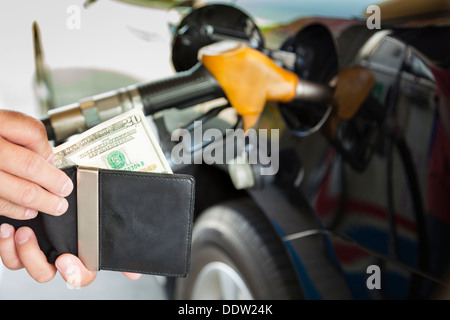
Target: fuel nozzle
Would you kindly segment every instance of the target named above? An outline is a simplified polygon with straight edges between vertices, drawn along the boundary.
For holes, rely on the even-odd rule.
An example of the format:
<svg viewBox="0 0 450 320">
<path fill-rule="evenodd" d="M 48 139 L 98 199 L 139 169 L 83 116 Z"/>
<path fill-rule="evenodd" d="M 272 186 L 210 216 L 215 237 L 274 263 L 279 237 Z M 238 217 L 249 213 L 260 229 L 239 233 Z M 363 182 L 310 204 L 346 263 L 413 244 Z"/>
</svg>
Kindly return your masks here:
<svg viewBox="0 0 450 320">
<path fill-rule="evenodd" d="M 251 48 L 240 42 L 222 41 L 202 48 L 199 53 L 199 59 L 202 63 L 217 80 L 230 103 L 243 118 L 245 131 L 255 125 L 267 101 L 272 101 L 286 103 L 299 100 L 332 106 L 331 118 L 332 122 L 336 123 L 342 120 L 348 120 L 353 117 L 370 94 L 375 82 L 375 77 L 367 70 L 359 66 L 343 68 L 335 78 L 333 86 L 299 79 L 297 75 L 277 65 L 274 61 L 258 50 Z"/>
<path fill-rule="evenodd" d="M 287 103 L 297 99 L 315 102 L 331 103 L 334 91 L 326 85 L 300 80 L 296 74 L 280 67 L 271 59 L 259 51 L 239 42 L 229 41 L 222 41 L 202 48 L 199 53 L 199 59 L 202 63 L 212 74 L 216 78 L 230 103 L 242 117 L 245 131 L 255 125 L 267 101 Z"/>
</svg>

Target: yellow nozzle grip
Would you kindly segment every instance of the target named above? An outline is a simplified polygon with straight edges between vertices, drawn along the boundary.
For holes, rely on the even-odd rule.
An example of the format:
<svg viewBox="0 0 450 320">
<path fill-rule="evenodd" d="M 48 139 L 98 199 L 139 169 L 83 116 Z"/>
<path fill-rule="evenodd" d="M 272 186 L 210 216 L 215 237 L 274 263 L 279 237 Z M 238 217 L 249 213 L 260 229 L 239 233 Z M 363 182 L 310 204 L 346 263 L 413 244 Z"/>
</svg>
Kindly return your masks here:
<svg viewBox="0 0 450 320">
<path fill-rule="evenodd" d="M 243 118 L 244 124 L 244 131 L 254 126 L 264 108 L 266 101 L 289 102 L 295 98 L 298 79 L 297 75 L 278 66 L 269 58 L 262 53 L 243 44 L 239 44 L 237 47 L 217 54 L 202 54 L 201 59 L 202 63 L 212 74 L 220 84 L 230 103 Z"/>
</svg>

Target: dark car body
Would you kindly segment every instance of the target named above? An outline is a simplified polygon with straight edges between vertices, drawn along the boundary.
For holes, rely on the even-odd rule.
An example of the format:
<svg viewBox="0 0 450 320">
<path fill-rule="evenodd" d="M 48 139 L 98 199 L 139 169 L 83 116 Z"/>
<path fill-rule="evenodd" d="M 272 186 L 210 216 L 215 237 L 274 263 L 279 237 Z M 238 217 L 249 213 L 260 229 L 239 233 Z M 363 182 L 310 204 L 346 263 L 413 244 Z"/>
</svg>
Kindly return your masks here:
<svg viewBox="0 0 450 320">
<path fill-rule="evenodd" d="M 243 11 L 251 17 L 262 33 L 265 48 L 298 52 L 311 50 L 311 60 L 301 67 L 297 64 L 294 70 L 303 78 L 327 83 L 340 69 L 357 65 L 368 69 L 377 78 L 371 94 L 386 108 L 385 118 L 375 131 L 370 147 L 371 155 L 363 165 L 352 163 L 353 155 L 342 152 L 342 141 L 331 141 L 320 131 L 303 137 L 288 119 L 302 121 L 301 114 L 293 114 L 274 104 L 267 105 L 260 121 L 260 128 L 277 128 L 281 131 L 280 170 L 274 182 L 265 183 L 263 187 L 246 189 L 245 193 L 266 215 L 283 243 L 305 298 L 317 299 L 342 298 L 369 299 L 394 299 L 442 297 L 434 294 L 445 292 L 446 284 L 444 279 L 448 254 L 447 246 L 450 233 L 446 222 L 429 210 L 430 179 L 430 165 L 440 120 L 436 97 L 436 85 L 431 68 L 448 67 L 450 29 L 449 6 L 442 2 L 442 10 L 425 13 L 420 1 L 402 2 L 403 7 L 389 8 L 389 2 L 381 5 L 381 28 L 369 28 L 368 21 L 372 12 L 367 10 L 373 1 L 348 1 L 341 3 L 330 1 L 239 1 L 219 2 Z M 217 173 L 213 167 L 188 171 L 198 176 L 199 185 L 212 186 L 217 196 L 203 198 L 200 191 L 197 200 L 199 211 L 215 203 L 243 196 L 231 188 L 227 174 Z M 401 144 L 396 144 L 392 131 L 392 122 L 403 139 Z M 362 120 L 354 119 L 348 125 L 363 126 L 370 131 L 370 125 Z M 209 6 L 208 1 L 196 1 L 188 4 L 193 7 Z M 381 284 L 375 287 L 373 282 L 376 274 L 380 275 Z M 361 139 L 356 142 L 369 149 L 368 144 Z"/>
</svg>

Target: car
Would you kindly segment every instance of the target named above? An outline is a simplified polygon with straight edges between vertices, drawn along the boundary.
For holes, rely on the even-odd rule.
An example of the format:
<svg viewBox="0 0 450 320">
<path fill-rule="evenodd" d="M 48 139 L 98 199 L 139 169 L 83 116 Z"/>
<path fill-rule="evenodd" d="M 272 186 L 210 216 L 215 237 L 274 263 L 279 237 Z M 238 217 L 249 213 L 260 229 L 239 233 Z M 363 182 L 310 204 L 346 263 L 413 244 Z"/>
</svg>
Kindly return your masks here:
<svg viewBox="0 0 450 320">
<path fill-rule="evenodd" d="M 449 35 L 448 20 L 442 12 L 431 13 L 424 22 L 409 23 L 411 17 L 400 10 L 407 8 L 420 18 L 423 9 L 419 2 L 411 4 L 405 2 L 398 7 L 388 1 L 376 7 L 383 13 L 392 13 L 392 17 L 382 21 L 383 28 L 372 28 L 369 24 L 369 7 L 373 2 L 353 4 L 351 8 L 339 10 L 333 5 L 325 9 L 322 5 L 313 13 L 302 10 L 308 6 L 303 2 L 234 1 L 209 4 L 199 0 L 175 30 L 172 58 L 178 72 L 195 65 L 199 48 L 217 41 L 234 37 L 261 51 L 282 50 L 277 62 L 298 74 L 299 78 L 328 84 L 345 68 L 359 66 L 370 72 L 375 80 L 370 96 L 353 118 L 340 122 L 334 134 L 330 134 L 330 120 L 318 130 L 313 129 L 327 113 L 312 104 L 267 104 L 261 117 L 258 128 L 280 129 L 280 169 L 273 181 L 259 176 L 253 186 L 236 191 L 231 169 L 214 169 L 209 166 L 198 166 L 179 169 L 198 178 L 197 209 L 192 248 L 192 270 L 189 278 L 176 280 L 175 293 L 176 298 L 335 299 L 400 299 L 434 297 L 445 292 L 444 267 L 437 269 L 437 261 L 446 261 L 447 255 L 433 244 L 448 231 L 446 225 L 429 210 L 430 156 L 437 130 L 436 86 L 432 68 L 448 66 L 449 47 L 444 41 Z M 293 59 L 285 52 L 296 53 Z"/>
<path fill-rule="evenodd" d="M 445 95 L 450 49 L 447 39 L 450 33 L 449 6 L 440 1 L 428 1 L 426 8 L 421 1 L 351 1 L 339 5 L 331 1 L 267 1 L 259 0 L 213 1 L 162 1 L 124 0 L 120 2 L 89 1 L 87 12 L 113 4 L 136 15 L 131 23 L 125 17 L 115 24 L 110 22 L 106 31 L 114 39 L 107 42 L 112 49 L 89 63 L 89 69 L 48 70 L 44 55 L 35 54 L 38 95 L 43 117 L 50 108 L 53 112 L 84 97 L 127 86 L 138 86 L 141 98 L 163 93 L 165 105 L 146 112 L 174 172 L 192 175 L 196 181 L 195 215 L 191 249 L 191 266 L 188 278 L 167 278 L 167 289 L 173 299 L 395 299 L 444 298 L 448 295 L 446 244 L 450 235 L 446 221 L 448 174 L 448 141 L 446 137 Z M 276 70 L 298 77 L 300 83 L 318 90 L 308 99 L 275 99 L 267 101 L 238 151 L 235 140 L 228 141 L 228 134 L 242 129 L 247 123 L 228 93 L 202 59 L 224 49 L 245 47 Z M 158 36 L 147 30 L 147 7 L 165 8 L 171 40 L 163 50 Z M 160 49 L 171 66 L 149 76 L 151 66 L 158 67 L 152 50 Z M 245 98 L 255 95 L 259 78 L 255 76 L 240 92 Z M 209 161 L 223 149 L 233 151 L 226 161 Z M 77 62 L 77 52 L 84 52 L 83 58 L 90 60 L 89 50 L 76 49 L 69 63 Z M 76 40 L 83 44 L 89 36 L 100 41 L 101 35 L 85 34 Z M 244 78 L 243 66 L 234 75 L 234 82 Z M 94 65 L 99 65 L 99 76 L 92 79 Z M 134 71 L 126 78 L 118 69 Z M 63 82 L 67 75 L 76 78 L 74 82 Z M 42 41 L 43 52 L 48 53 L 50 48 Z M 35 36 L 35 49 L 40 47 L 39 37 Z M 147 90 L 158 84 L 157 94 Z M 101 46 L 93 40 L 91 49 Z M 249 161 L 256 153 L 259 161 Z"/>
</svg>

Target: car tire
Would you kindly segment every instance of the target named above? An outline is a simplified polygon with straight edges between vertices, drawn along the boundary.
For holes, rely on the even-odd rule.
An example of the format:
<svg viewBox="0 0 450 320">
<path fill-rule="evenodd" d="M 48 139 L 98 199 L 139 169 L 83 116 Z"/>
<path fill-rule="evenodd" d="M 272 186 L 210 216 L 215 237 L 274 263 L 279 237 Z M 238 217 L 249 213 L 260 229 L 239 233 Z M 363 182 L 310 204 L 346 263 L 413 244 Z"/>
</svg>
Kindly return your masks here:
<svg viewBox="0 0 450 320">
<path fill-rule="evenodd" d="M 302 298 L 301 290 L 284 246 L 272 226 L 262 212 L 250 200 L 244 199 L 213 206 L 202 213 L 195 223 L 193 233 L 190 274 L 187 278 L 177 279 L 175 286 L 175 299 L 192 299 L 226 300 L 245 299 L 298 299 Z"/>
</svg>

